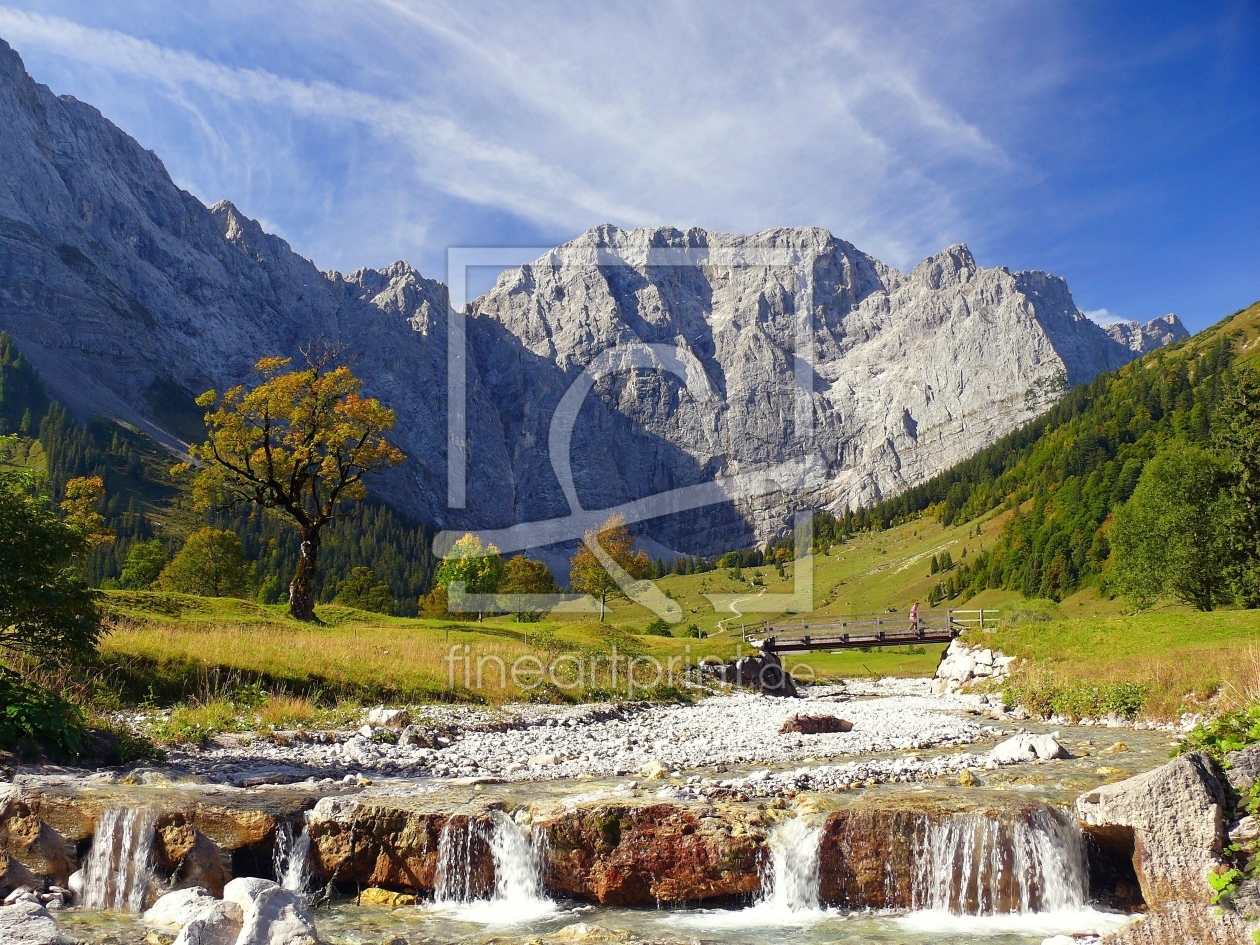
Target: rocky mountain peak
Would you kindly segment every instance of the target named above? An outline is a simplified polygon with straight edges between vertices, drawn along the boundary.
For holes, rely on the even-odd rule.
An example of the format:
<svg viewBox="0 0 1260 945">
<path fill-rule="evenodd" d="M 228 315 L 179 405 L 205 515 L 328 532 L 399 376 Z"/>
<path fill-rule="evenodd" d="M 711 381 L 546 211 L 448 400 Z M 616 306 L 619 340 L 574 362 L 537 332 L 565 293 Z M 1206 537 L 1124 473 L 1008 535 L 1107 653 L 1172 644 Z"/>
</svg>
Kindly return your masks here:
<svg viewBox="0 0 1260 945">
<path fill-rule="evenodd" d="M 712 396 L 701 398 L 666 371 L 637 369 L 604 379 L 585 399 L 572 441 L 573 479 L 584 507 L 595 510 L 805 455 L 821 457 L 828 479 L 815 495 L 753 498 L 653 525 L 666 545 L 693 552 L 742 546 L 780 532 L 794 503 L 858 506 L 921 482 L 1038 415 L 1060 397 L 1066 384 L 1087 380 L 1184 328 L 1160 319 L 1137 332 L 1107 332 L 1080 315 L 1062 278 L 978 267 L 965 245 L 950 246 L 904 275 L 819 227 L 783 227 L 745 235 L 664 226 L 629 230 L 605 223 L 500 278 L 492 290 L 470 304 L 466 356 L 467 505 L 446 507 L 447 288 L 400 261 L 385 268 L 325 274 L 227 200 L 208 208 L 174 184 L 160 160 L 86 104 L 59 98 L 27 76 L 16 53 L 0 42 L 0 325 L 39 369 L 52 394 L 81 415 L 118 417 L 174 445 L 150 397 L 157 381 L 193 392 L 239 383 L 261 355 L 295 355 L 319 339 L 345 345 L 367 392 L 396 410 L 395 441 L 411 459 L 373 487 L 417 519 L 457 527 L 500 527 L 569 513 L 547 449 L 554 407 L 582 369 L 611 346 L 638 342 L 682 346 L 695 356 Z M 802 389 L 797 364 L 808 355 L 813 379 Z M 754 250 L 783 251 L 773 264 L 756 263 Z M 802 313 L 813 331 L 802 338 Z"/>
<path fill-rule="evenodd" d="M 968 282 L 977 271 L 978 267 L 968 247 L 960 243 L 952 245 L 940 252 L 921 261 L 908 276 L 911 281 L 924 285 L 931 289 L 942 289 Z"/>
<path fill-rule="evenodd" d="M 1121 322 L 1105 326 L 1104 330 L 1108 336 L 1129 350 L 1142 354 L 1160 347 L 1178 342 L 1189 337 L 1189 333 L 1175 313 L 1170 313 L 1143 324 L 1137 321 Z"/>
</svg>

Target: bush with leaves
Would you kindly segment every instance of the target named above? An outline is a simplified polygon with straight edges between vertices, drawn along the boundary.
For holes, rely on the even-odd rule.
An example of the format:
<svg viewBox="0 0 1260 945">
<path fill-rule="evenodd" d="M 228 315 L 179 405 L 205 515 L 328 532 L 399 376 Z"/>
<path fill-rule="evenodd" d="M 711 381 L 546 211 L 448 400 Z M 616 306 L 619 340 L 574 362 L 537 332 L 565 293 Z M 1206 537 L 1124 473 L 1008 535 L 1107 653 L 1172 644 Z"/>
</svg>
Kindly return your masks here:
<svg viewBox="0 0 1260 945">
<path fill-rule="evenodd" d="M 70 525 L 60 520 L 45 497 L 36 492 L 32 478 L 22 472 L 0 472 L 0 656 L 24 656 L 64 660 L 84 658 L 93 652 L 100 634 L 100 615 L 97 608 L 97 593 L 88 587 L 73 568 L 75 558 L 87 548 L 87 538 Z"/>
<path fill-rule="evenodd" d="M 45 666 L 83 661 L 93 653 L 101 631 L 96 592 L 87 587 L 75 566 L 89 545 L 89 536 L 58 517 L 50 502 L 36 490 L 34 479 L 24 472 L 0 472 L 0 746 L 11 746 L 28 739 L 74 754 L 82 748 L 83 724 L 77 709 L 47 688 L 25 681 L 13 666 Z"/>
<path fill-rule="evenodd" d="M 167 552 L 161 541 L 155 540 L 136 542 L 129 549 L 125 565 L 118 580 L 118 587 L 130 590 L 145 590 L 151 587 L 158 578 L 169 559 Z"/>
<path fill-rule="evenodd" d="M 159 590 L 207 597 L 244 597 L 249 584 L 250 570 L 239 539 L 234 533 L 226 530 L 206 527 L 191 534 L 180 551 L 161 572 L 156 583 Z"/>
<path fill-rule="evenodd" d="M 367 567 L 354 567 L 345 579 L 338 584 L 334 602 L 340 604 L 376 613 L 389 614 L 393 612 L 395 604 L 389 584 L 377 580 L 373 571 Z"/>
<path fill-rule="evenodd" d="M 1110 582 L 1137 607 L 1148 607 L 1159 597 L 1168 595 L 1206 612 L 1229 598 L 1225 573 L 1226 555 L 1221 526 L 1220 486 L 1221 472 L 1216 458 L 1203 449 L 1175 439 L 1158 452 L 1145 467 L 1131 498 L 1117 513 L 1109 534 L 1113 557 Z"/>
<path fill-rule="evenodd" d="M 648 635 L 664 637 L 672 637 L 672 633 L 668 623 L 659 617 L 653 619 L 646 627 L 644 633 Z"/>
</svg>

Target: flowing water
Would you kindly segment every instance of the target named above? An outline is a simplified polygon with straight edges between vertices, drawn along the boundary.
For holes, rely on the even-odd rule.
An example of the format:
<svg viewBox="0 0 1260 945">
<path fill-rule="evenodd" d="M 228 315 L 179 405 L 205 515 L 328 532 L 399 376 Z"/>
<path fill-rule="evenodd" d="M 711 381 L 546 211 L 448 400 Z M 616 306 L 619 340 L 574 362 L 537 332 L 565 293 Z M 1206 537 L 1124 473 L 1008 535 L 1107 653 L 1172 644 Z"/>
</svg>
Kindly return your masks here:
<svg viewBox="0 0 1260 945">
<path fill-rule="evenodd" d="M 275 880 L 285 889 L 296 892 L 305 892 L 310 882 L 311 874 L 309 855 L 311 840 L 308 827 L 305 821 L 298 835 L 294 836 L 292 825 L 286 820 L 281 820 L 277 826 L 273 854 L 273 868 Z"/>
<path fill-rule="evenodd" d="M 914 909 L 980 916 L 1058 912 L 1082 909 L 1088 898 L 1088 876 L 1084 839 L 1078 827 L 1058 811 L 1045 806 L 1011 819 L 981 814 L 962 815 L 935 821 L 925 818 L 916 834 L 914 859 L 916 869 L 911 888 Z"/>
<path fill-rule="evenodd" d="M 770 856 L 762 868 L 762 881 L 763 891 L 759 905 L 773 912 L 794 913 L 810 913 L 819 911 L 820 861 L 819 846 L 822 834 L 821 827 L 809 824 L 804 817 L 791 817 L 777 824 L 766 840 Z"/>
<path fill-rule="evenodd" d="M 461 921 L 495 927 L 508 927 L 534 922 L 557 913 L 558 905 L 546 895 L 544 887 L 545 842 L 543 833 L 501 811 L 492 811 L 490 825 L 471 820 L 449 819 L 440 838 L 434 909 Z M 493 863 L 493 885 L 489 889 L 483 869 L 489 863 Z"/>
<path fill-rule="evenodd" d="M 147 808 L 107 809 L 98 819 L 91 849 L 83 865 L 83 904 L 85 908 L 135 913 L 140 911 L 152 874 L 151 854 L 154 835 L 155 814 Z"/>
<path fill-rule="evenodd" d="M 439 843 L 438 888 L 434 902 L 417 908 L 379 909 L 342 901 L 316 911 L 321 940 L 331 945 L 431 945 L 435 942 L 481 945 L 490 937 L 503 944 L 536 942 L 558 932 L 557 941 L 688 942 L 711 936 L 731 945 L 965 945 L 982 940 L 988 945 L 1035 945 L 1050 935 L 1119 928 L 1126 917 L 1088 909 L 1082 841 L 1073 824 L 1051 807 L 1013 814 L 964 814 L 934 819 L 925 815 L 913 837 L 916 871 L 910 878 L 914 909 L 848 912 L 820 906 L 822 829 L 808 816 L 785 817 L 771 829 L 762 866 L 763 892 L 746 908 L 627 909 L 554 902 L 546 895 L 542 833 L 497 810 L 486 820 L 451 817 Z M 96 908 L 126 908 L 147 880 L 146 853 L 152 834 L 152 817 L 141 811 L 109 811 L 100 819 L 100 838 L 90 858 L 90 877 L 128 877 L 122 885 L 101 883 Z M 78 940 L 116 945 L 144 945 L 147 932 L 134 915 L 71 909 L 58 920 Z M 290 843 L 274 863 L 277 877 L 305 876 L 303 832 L 294 837 L 291 828 L 277 844 Z"/>
</svg>

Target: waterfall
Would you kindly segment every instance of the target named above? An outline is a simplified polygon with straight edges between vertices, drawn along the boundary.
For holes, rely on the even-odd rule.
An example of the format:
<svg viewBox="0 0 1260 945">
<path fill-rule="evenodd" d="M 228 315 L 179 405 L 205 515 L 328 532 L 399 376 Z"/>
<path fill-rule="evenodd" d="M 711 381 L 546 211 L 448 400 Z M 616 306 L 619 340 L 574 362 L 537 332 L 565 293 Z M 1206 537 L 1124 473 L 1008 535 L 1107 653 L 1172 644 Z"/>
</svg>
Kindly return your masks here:
<svg viewBox="0 0 1260 945">
<path fill-rule="evenodd" d="M 309 853 L 311 842 L 308 825 L 304 820 L 300 833 L 295 837 L 291 823 L 287 820 L 280 820 L 277 825 L 273 849 L 273 865 L 275 879 L 284 889 L 300 893 L 305 892 L 310 879 Z"/>
<path fill-rule="evenodd" d="M 911 882 L 912 908 L 970 915 L 1026 914 L 1082 909 L 1088 896 L 1088 878 L 1083 837 L 1076 825 L 1054 809 L 1041 808 L 1007 821 L 983 814 L 962 815 L 939 821 L 923 820 L 914 839 L 915 873 Z"/>
<path fill-rule="evenodd" d="M 545 833 L 519 823 L 503 811 L 493 811 L 489 825 L 453 818 L 447 821 L 440 838 L 435 894 L 435 905 L 446 908 L 464 920 L 498 926 L 515 925 L 553 914 L 557 906 L 544 892 Z M 484 869 L 493 862 L 493 887 L 489 882 Z"/>
<path fill-rule="evenodd" d="M 477 858 L 486 841 L 482 828 L 472 819 L 459 819 L 452 817 L 447 820 L 440 835 L 435 885 L 435 902 L 442 904 L 454 904 L 471 902 L 477 899 L 480 885 L 475 869 Z"/>
<path fill-rule="evenodd" d="M 803 817 L 792 817 L 779 822 L 771 832 L 767 840 L 769 855 L 763 862 L 761 872 L 762 891 L 759 907 L 787 913 L 817 912 L 819 908 L 820 852 L 821 827 L 810 825 Z"/>
<path fill-rule="evenodd" d="M 141 911 L 152 874 L 151 852 L 154 836 L 155 814 L 147 808 L 108 809 L 99 817 L 90 851 L 83 865 L 84 879 L 83 904 L 88 909 L 105 909 L 133 913 Z"/>
<path fill-rule="evenodd" d="M 545 894 L 543 884 L 544 847 L 543 840 L 546 836 L 542 832 L 518 824 L 504 812 L 494 811 L 493 816 L 494 829 L 489 842 L 495 868 L 495 886 L 492 901 L 512 907 L 532 909 L 543 903 L 551 905 Z"/>
</svg>

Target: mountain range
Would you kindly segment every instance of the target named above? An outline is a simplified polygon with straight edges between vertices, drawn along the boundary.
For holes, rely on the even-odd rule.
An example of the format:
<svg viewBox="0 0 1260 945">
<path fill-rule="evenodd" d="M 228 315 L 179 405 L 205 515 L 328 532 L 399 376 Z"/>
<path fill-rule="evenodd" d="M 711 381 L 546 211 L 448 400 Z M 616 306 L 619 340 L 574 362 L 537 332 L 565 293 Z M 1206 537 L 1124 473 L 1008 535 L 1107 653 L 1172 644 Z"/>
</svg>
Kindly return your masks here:
<svg viewBox="0 0 1260 945">
<path fill-rule="evenodd" d="M 693 229 L 596 227 L 525 266 L 509 270 L 456 318 L 465 326 L 467 493 L 464 508 L 447 508 L 448 291 L 404 262 L 350 273 L 323 272 L 226 200 L 209 207 L 174 184 L 161 161 L 90 106 L 33 82 L 16 51 L 0 43 L 0 323 L 39 370 L 50 392 L 82 417 L 107 416 L 141 429 L 175 451 L 199 433 L 194 395 L 247 380 L 258 357 L 280 354 L 298 357 L 312 342 L 342 345 L 367 391 L 398 411 L 395 439 L 410 459 L 378 482 L 377 492 L 417 519 L 443 527 L 501 527 L 569 514 L 570 506 L 548 450 L 553 413 L 583 369 L 614 346 L 665 345 L 701 371 L 691 382 L 644 364 L 598 380 L 577 415 L 570 449 L 577 500 L 587 509 L 598 509 L 792 459 L 816 456 L 826 472 L 810 496 L 775 493 L 648 523 L 647 534 L 667 548 L 690 552 L 740 546 L 781 533 L 794 506 L 862 506 L 924 481 L 1049 409 L 1068 388 L 1188 335 L 1176 316 L 1101 328 L 1077 309 L 1065 280 L 1045 273 L 979 268 L 966 246 L 955 244 L 903 274 L 819 228 L 781 228 L 742 237 Z"/>
</svg>

